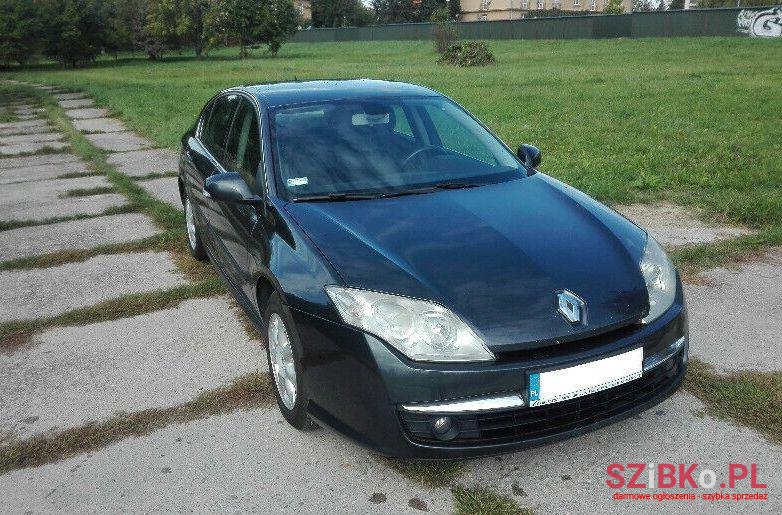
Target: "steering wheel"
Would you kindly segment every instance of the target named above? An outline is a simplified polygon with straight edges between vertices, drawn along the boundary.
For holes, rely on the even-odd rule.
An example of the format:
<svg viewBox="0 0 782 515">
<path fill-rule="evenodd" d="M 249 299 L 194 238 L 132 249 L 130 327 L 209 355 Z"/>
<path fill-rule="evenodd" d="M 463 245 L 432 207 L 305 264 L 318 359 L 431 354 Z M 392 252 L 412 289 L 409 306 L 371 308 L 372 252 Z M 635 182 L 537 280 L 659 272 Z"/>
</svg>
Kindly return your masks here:
<svg viewBox="0 0 782 515">
<path fill-rule="evenodd" d="M 410 161 L 415 158 L 426 152 L 444 153 L 443 149 L 439 146 L 429 145 L 416 150 L 413 152 L 402 161 L 402 167 L 406 168 Z"/>
</svg>

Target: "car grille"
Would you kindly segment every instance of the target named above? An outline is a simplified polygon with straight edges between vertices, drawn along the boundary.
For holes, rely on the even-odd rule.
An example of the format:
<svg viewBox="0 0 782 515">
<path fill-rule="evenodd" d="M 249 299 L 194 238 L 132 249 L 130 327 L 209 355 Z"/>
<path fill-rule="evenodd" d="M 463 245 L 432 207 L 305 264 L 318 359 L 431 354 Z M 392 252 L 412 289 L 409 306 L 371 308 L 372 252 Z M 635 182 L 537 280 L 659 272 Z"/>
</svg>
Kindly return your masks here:
<svg viewBox="0 0 782 515">
<path fill-rule="evenodd" d="M 604 420 L 627 411 L 654 398 L 678 375 L 682 366 L 681 356 L 679 355 L 650 371 L 640 378 L 617 387 L 567 401 L 539 407 L 466 414 L 427 414 L 400 411 L 404 427 L 413 441 L 441 446 L 474 446 L 510 443 L 557 435 Z M 431 429 L 431 421 L 434 416 L 450 415 L 459 429 L 458 435 L 451 441 L 442 441 L 433 436 Z"/>
</svg>

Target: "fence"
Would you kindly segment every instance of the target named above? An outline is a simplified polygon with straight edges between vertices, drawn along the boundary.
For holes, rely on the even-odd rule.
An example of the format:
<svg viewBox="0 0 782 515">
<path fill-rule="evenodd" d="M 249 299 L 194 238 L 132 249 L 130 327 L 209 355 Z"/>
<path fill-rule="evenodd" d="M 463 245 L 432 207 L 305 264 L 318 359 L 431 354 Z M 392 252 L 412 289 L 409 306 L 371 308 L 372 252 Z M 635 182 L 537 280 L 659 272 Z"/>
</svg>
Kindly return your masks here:
<svg viewBox="0 0 782 515">
<path fill-rule="evenodd" d="M 478 22 L 460 22 L 456 24 L 461 37 L 467 39 L 582 39 L 632 37 L 725 36 L 746 36 L 747 32 L 740 33 L 736 22 L 747 17 L 748 10 L 737 8 L 665 11 L 659 12 L 642 12 L 620 15 L 593 15 Z M 417 23 L 341 28 L 321 28 L 298 31 L 293 40 L 297 42 L 380 41 L 393 40 L 431 40 L 432 23 Z M 753 13 L 772 8 L 752 7 Z M 780 23 L 778 16 L 775 23 Z"/>
</svg>

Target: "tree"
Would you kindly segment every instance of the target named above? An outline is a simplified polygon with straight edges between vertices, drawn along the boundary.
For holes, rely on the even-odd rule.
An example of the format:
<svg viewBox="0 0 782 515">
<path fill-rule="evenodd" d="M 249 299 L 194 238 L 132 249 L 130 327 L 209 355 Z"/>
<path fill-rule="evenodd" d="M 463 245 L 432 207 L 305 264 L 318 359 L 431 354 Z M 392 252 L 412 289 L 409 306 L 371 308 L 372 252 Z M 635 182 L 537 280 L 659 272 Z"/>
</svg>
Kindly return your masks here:
<svg viewBox="0 0 782 515">
<path fill-rule="evenodd" d="M 39 3 L 28 0 L 1 0 L 0 5 L 0 65 L 7 66 L 13 62 L 23 65 L 40 53 L 42 49 L 40 38 L 42 28 L 41 15 Z"/>
<path fill-rule="evenodd" d="M 107 19 L 105 15 L 104 5 L 98 0 L 44 0 L 42 12 L 44 25 L 42 35 L 44 42 L 44 54 L 68 66 L 74 67 L 95 59 L 103 47 L 106 40 L 106 31 Z"/>
<path fill-rule="evenodd" d="M 671 0 L 667 8 L 669 10 L 683 10 L 685 7 L 685 0 Z"/>
<path fill-rule="evenodd" d="M 604 14 L 624 14 L 624 8 L 622 4 L 622 0 L 609 0 L 609 1 L 604 10 Z"/>
<path fill-rule="evenodd" d="M 202 55 L 205 45 L 204 18 L 209 6 L 208 0 L 157 0 L 152 6 L 149 13 L 146 29 L 150 36 L 158 38 L 172 48 L 179 48 L 183 46 L 190 46 L 194 48 L 197 58 Z"/>
<path fill-rule="evenodd" d="M 318 27 L 365 26 L 371 24 L 374 20 L 374 13 L 365 7 L 361 0 L 313 0 L 311 4 L 312 12 L 312 25 Z"/>
<path fill-rule="evenodd" d="M 210 45 L 217 45 L 221 40 L 234 39 L 240 44 L 240 57 L 244 58 L 248 55 L 247 50 L 248 46 L 255 43 L 267 44 L 271 53 L 276 54 L 282 44 L 294 34 L 297 29 L 299 20 L 295 8 L 290 0 L 268 0 L 261 2 L 257 0 L 215 0 L 206 15 L 205 22 L 206 31 L 214 35 L 210 40 Z"/>
<path fill-rule="evenodd" d="M 634 12 L 639 12 L 652 11 L 656 10 L 656 6 L 652 2 L 652 0 L 633 0 L 632 4 Z"/>
<path fill-rule="evenodd" d="M 440 7 L 444 7 L 449 4 L 449 11 L 453 13 L 455 8 L 459 8 L 459 1 L 447 2 L 444 0 L 422 0 L 418 2 L 411 3 L 411 0 L 372 0 L 372 5 L 379 23 L 411 23 L 424 22 L 428 21 L 435 10 Z M 453 2 L 455 6 L 450 6 Z"/>
</svg>

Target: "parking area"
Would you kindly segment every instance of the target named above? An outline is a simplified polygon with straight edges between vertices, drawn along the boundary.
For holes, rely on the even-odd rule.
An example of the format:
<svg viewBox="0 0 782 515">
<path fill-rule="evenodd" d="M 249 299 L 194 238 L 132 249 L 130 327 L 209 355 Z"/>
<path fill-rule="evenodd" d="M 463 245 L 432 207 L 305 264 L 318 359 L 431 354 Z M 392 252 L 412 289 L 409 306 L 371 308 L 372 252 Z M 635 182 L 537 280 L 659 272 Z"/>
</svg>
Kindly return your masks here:
<svg viewBox="0 0 782 515">
<path fill-rule="evenodd" d="M 14 119 L 0 124 L 0 372 L 0 493 L 4 511 L 21 513 L 103 511 L 251 511 L 301 513 L 451 513 L 459 507 L 459 492 L 491 492 L 535 513 L 578 513 L 637 512 L 700 513 L 717 509 L 710 502 L 640 503 L 613 500 L 606 469 L 611 463 L 696 464 L 724 476 L 729 463 L 756 464 L 760 480 L 767 485 L 768 501 L 722 503 L 721 512 L 781 512 L 782 448 L 774 436 L 722 416 L 688 387 L 648 412 L 580 437 L 509 455 L 449 463 L 403 462 L 381 458 L 322 427 L 299 433 L 288 426 L 275 407 L 268 380 L 263 339 L 251 329 L 209 268 L 194 263 L 182 250 L 181 208 L 176 183 L 177 154 L 132 131 L 83 94 L 42 86 L 37 94 L 20 94 L 0 107 Z M 741 373 L 765 373 L 782 371 L 782 316 L 782 249 L 772 249 L 745 262 L 709 271 L 685 286 L 691 325 L 691 353 L 704 377 Z M 668 248 L 727 240 L 752 233 L 744 227 L 707 225 L 693 212 L 674 205 L 616 206 L 649 230 Z"/>
</svg>

